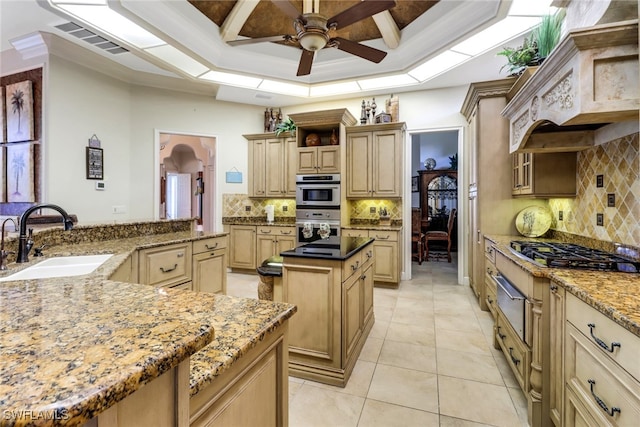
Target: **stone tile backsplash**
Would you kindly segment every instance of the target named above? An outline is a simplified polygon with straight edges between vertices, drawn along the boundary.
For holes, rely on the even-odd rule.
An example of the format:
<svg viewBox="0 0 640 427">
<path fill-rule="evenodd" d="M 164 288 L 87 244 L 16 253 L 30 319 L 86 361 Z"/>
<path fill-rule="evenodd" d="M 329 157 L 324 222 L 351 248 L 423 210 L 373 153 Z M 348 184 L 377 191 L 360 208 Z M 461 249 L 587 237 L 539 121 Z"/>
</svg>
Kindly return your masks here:
<svg viewBox="0 0 640 427">
<path fill-rule="evenodd" d="M 640 246 L 640 139 L 638 133 L 608 142 L 578 153 L 577 162 L 577 193 L 575 199 L 549 199 L 549 205 L 554 217 L 552 228 L 556 230 L 600 240 Z M 607 201 L 610 194 L 615 194 L 615 206 L 609 207 Z M 603 225 L 597 225 L 597 214 L 603 214 Z M 598 186 L 598 175 L 602 175 L 601 186 Z M 558 219 L 560 210 L 563 214 L 563 220 Z"/>
</svg>

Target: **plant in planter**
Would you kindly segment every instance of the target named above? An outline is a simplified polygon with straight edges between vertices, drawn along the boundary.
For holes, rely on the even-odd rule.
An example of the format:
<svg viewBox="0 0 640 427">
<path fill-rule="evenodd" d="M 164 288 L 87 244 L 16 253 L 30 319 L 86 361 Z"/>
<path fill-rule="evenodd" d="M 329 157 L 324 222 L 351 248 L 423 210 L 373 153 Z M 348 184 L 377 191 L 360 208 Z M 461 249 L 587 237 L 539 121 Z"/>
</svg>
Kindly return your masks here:
<svg viewBox="0 0 640 427">
<path fill-rule="evenodd" d="M 508 66 L 509 76 L 519 76 L 527 67 L 540 65 L 546 58 L 560 41 L 562 24 L 565 14 L 562 8 L 557 14 L 543 16 L 539 25 L 531 33 L 530 38 L 524 38 L 522 45 L 516 48 L 505 47 L 498 54 L 507 58 L 507 63 L 501 69 L 501 70 Z"/>
<path fill-rule="evenodd" d="M 295 132 L 297 127 L 293 120 L 289 117 L 286 121 L 279 123 L 276 127 L 275 131 L 275 135 L 278 136 L 282 133 L 289 132 L 292 134 L 290 135 L 295 135 Z"/>
</svg>

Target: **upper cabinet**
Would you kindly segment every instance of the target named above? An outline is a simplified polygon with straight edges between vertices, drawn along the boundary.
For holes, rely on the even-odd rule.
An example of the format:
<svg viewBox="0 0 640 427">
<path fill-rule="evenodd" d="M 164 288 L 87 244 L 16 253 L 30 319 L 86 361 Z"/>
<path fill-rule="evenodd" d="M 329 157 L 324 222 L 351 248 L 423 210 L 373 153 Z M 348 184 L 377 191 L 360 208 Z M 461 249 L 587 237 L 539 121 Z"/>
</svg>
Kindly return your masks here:
<svg viewBox="0 0 640 427">
<path fill-rule="evenodd" d="M 272 133 L 265 134 L 243 135 L 249 142 L 249 173 L 248 180 L 250 197 L 295 198 L 295 183 L 297 152 L 297 144 L 295 136 L 288 135 L 278 138 Z"/>
<path fill-rule="evenodd" d="M 640 85 L 638 75 L 638 20 L 630 20 L 572 30 L 561 42 L 531 77 L 521 87 L 502 111 L 502 115 L 510 121 L 510 152 L 542 152 L 577 151 L 592 147 L 595 143 L 594 133 L 598 128 L 611 123 L 638 120 Z"/>
<path fill-rule="evenodd" d="M 297 141 L 296 174 L 338 174 L 342 172 L 342 154 L 344 150 L 345 126 L 354 125 L 356 120 L 347 109 L 330 110 L 304 113 L 290 114 L 289 116 L 297 125 L 296 137 Z"/>
<path fill-rule="evenodd" d="M 552 197 L 576 197 L 577 156 L 576 152 L 558 153 L 512 153 L 513 169 L 512 181 L 513 185 L 512 192 L 513 197 L 523 196 L 547 198 Z"/>
<path fill-rule="evenodd" d="M 354 126 L 347 128 L 346 167 L 346 198 L 402 198 L 402 149 L 404 144 L 405 126 L 403 122 L 385 124 Z"/>
</svg>

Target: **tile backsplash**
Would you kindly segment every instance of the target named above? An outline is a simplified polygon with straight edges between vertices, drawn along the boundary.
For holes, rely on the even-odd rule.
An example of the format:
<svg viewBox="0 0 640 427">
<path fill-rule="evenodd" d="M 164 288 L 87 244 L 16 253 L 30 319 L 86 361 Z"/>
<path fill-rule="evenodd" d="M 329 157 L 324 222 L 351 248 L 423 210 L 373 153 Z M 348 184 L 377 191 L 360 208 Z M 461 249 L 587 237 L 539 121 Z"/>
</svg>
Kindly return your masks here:
<svg viewBox="0 0 640 427">
<path fill-rule="evenodd" d="M 556 230 L 600 240 L 640 246 L 640 142 L 639 133 L 619 138 L 578 153 L 577 162 L 577 193 L 575 199 L 549 199 L 549 205 L 554 217 L 552 228 Z M 615 199 L 615 207 L 608 206 L 612 193 Z M 598 215 L 602 213 L 602 225 L 598 225 Z M 557 219 L 561 210 L 563 220 Z M 602 176 L 599 183 L 598 175 Z"/>
<path fill-rule="evenodd" d="M 295 218 L 296 210 L 296 204 L 294 199 L 259 199 L 249 198 L 247 194 L 222 194 L 223 212 L 223 218 L 238 217 L 266 217 L 265 207 L 270 204 L 274 204 L 274 214 L 275 218 Z"/>
</svg>

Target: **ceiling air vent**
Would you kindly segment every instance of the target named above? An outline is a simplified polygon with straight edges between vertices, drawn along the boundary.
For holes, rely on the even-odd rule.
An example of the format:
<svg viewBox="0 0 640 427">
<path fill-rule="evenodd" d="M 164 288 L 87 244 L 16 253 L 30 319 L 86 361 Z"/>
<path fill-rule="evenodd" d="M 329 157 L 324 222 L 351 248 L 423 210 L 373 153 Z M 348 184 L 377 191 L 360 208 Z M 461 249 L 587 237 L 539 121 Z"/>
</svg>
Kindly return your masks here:
<svg viewBox="0 0 640 427">
<path fill-rule="evenodd" d="M 122 47 L 116 43 L 93 32 L 73 22 L 68 22 L 68 23 L 57 25 L 55 27 L 88 43 L 105 50 L 110 53 L 115 54 L 129 52 L 126 48 Z"/>
</svg>

